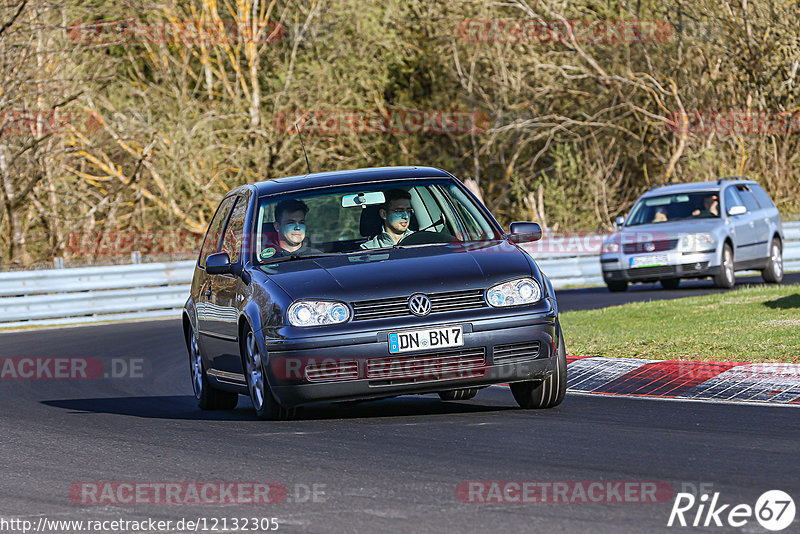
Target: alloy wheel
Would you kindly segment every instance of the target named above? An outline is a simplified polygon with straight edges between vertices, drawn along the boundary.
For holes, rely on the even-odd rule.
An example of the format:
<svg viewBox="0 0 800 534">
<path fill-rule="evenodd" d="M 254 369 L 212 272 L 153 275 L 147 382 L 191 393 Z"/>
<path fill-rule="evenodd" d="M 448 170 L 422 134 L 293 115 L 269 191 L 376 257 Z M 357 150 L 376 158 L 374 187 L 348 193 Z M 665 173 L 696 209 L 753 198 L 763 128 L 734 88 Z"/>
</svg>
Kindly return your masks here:
<svg viewBox="0 0 800 534">
<path fill-rule="evenodd" d="M 263 369 L 260 352 L 253 331 L 247 333 L 246 344 L 246 360 L 248 384 L 251 400 L 256 410 L 260 410 L 264 404 L 265 393 Z"/>
</svg>

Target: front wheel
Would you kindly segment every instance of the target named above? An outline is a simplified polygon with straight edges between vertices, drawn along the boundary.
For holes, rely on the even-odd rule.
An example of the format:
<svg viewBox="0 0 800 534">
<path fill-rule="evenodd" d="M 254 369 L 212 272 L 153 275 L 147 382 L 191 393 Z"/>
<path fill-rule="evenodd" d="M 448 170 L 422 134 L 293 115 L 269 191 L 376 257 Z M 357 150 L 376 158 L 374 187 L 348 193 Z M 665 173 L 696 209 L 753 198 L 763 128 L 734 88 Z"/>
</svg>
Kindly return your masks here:
<svg viewBox="0 0 800 534">
<path fill-rule="evenodd" d="M 729 244 L 725 244 L 723 249 L 721 266 L 720 267 L 720 272 L 714 276 L 714 283 L 716 287 L 726 289 L 733 288 L 735 284 L 734 263 L 732 250 Z"/>
<path fill-rule="evenodd" d="M 565 344 L 560 326 L 557 322 L 556 333 L 559 339 L 556 355 L 556 364 L 554 372 L 544 380 L 513 383 L 509 385 L 513 395 L 520 407 L 527 409 L 545 409 L 555 407 L 563 401 L 566 392 L 567 382 L 567 365 Z"/>
<path fill-rule="evenodd" d="M 265 362 L 254 333 L 248 326 L 244 336 L 243 358 L 249 395 L 258 417 L 264 420 L 286 420 L 294 418 L 296 414 L 296 408 L 286 408 L 280 405 L 273 395 L 266 378 L 265 367 Z"/>
<path fill-rule="evenodd" d="M 187 335 L 187 345 L 189 353 L 189 360 L 192 382 L 195 398 L 199 407 L 203 410 L 229 410 L 235 408 L 238 403 L 238 394 L 233 392 L 223 391 L 215 389 L 210 385 L 204 366 L 202 358 L 194 331 L 190 329 Z"/>
<path fill-rule="evenodd" d="M 610 292 L 625 292 L 628 288 L 628 281 L 615 281 L 613 282 L 607 282 L 607 286 Z"/>
<path fill-rule="evenodd" d="M 770 246 L 770 256 L 768 260 L 767 266 L 762 272 L 762 278 L 767 283 L 781 283 L 783 278 L 783 271 L 782 248 L 780 240 L 774 239 Z"/>
</svg>

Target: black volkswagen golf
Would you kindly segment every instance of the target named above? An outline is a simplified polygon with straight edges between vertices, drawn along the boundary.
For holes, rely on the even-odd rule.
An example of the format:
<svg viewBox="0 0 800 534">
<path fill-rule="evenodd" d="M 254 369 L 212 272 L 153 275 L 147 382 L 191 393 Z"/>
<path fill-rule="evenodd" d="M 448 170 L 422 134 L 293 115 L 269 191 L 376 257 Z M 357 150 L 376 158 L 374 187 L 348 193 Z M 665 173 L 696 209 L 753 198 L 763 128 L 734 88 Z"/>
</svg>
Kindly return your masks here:
<svg viewBox="0 0 800 534">
<path fill-rule="evenodd" d="M 259 417 L 266 419 L 293 418 L 297 407 L 316 402 L 367 400 L 410 394 L 438 393 L 443 400 L 469 399 L 485 386 L 508 382 L 515 399 L 522 408 L 550 408 L 562 402 L 566 388 L 566 356 L 553 286 L 531 257 L 517 245 L 541 238 L 541 228 L 535 223 L 512 223 L 509 235 L 460 181 L 445 171 L 428 167 L 396 167 L 322 173 L 276 179 L 239 187 L 226 195 L 214 215 L 203 243 L 182 320 L 195 396 L 201 409 L 232 409 L 240 394 L 249 395 Z"/>
</svg>

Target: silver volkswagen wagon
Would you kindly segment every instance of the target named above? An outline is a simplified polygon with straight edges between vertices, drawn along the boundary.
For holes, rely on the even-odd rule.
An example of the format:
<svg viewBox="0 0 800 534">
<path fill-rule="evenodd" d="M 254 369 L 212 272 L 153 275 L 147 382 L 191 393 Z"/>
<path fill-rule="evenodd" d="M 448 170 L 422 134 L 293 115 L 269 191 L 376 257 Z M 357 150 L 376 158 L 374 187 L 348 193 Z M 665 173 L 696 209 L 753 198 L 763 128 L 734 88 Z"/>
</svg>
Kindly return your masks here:
<svg viewBox="0 0 800 534">
<path fill-rule="evenodd" d="M 780 213 L 766 191 L 755 181 L 738 177 L 728 177 L 712 182 L 656 185 L 639 198 L 626 218 L 618 217 L 616 223 L 618 229 L 604 241 L 600 260 L 604 280 L 610 291 L 625 291 L 629 283 L 658 281 L 666 289 L 677 288 L 681 279 L 711 277 L 717 287 L 732 288 L 735 284 L 735 270 L 759 270 L 767 283 L 781 283 L 783 276 L 782 246 L 784 240 Z"/>
</svg>

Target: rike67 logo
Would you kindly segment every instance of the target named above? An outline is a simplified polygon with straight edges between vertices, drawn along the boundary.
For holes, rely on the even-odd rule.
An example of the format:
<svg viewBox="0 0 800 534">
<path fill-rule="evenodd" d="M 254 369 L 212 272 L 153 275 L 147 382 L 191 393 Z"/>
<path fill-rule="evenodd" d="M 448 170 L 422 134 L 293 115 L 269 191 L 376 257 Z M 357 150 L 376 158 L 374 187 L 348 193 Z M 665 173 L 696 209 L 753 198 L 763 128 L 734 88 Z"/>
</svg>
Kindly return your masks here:
<svg viewBox="0 0 800 534">
<path fill-rule="evenodd" d="M 723 504 L 720 500 L 720 492 L 715 492 L 711 497 L 705 492 L 697 498 L 691 493 L 677 493 L 668 521 L 666 526 L 695 527 L 727 527 L 742 528 L 754 519 L 764 528 L 771 531 L 782 531 L 791 525 L 795 517 L 796 510 L 794 501 L 790 495 L 780 490 L 771 490 L 762 494 L 757 500 L 754 507 L 747 504 Z"/>
</svg>

